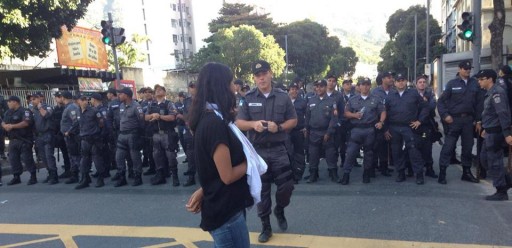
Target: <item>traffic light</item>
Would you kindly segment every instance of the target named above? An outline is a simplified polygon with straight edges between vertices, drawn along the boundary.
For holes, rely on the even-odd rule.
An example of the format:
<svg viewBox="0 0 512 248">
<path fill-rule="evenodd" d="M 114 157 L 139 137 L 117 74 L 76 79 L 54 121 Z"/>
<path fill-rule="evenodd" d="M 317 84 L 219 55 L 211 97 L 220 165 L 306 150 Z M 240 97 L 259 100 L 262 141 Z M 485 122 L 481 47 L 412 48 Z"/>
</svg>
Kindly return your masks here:
<svg viewBox="0 0 512 248">
<path fill-rule="evenodd" d="M 124 34 L 125 31 L 124 28 L 113 28 L 113 31 L 114 43 L 116 46 L 121 44 L 124 43 L 126 38 Z"/>
<path fill-rule="evenodd" d="M 103 36 L 102 41 L 104 44 L 111 45 L 112 43 L 112 25 L 110 21 L 101 20 L 101 25 L 102 29 L 101 32 Z"/>
<path fill-rule="evenodd" d="M 462 20 L 461 24 L 456 26 L 462 31 L 457 35 L 463 40 L 470 41 L 473 41 L 474 36 L 473 23 L 473 17 L 472 13 L 468 12 L 463 12 L 461 16 Z"/>
</svg>

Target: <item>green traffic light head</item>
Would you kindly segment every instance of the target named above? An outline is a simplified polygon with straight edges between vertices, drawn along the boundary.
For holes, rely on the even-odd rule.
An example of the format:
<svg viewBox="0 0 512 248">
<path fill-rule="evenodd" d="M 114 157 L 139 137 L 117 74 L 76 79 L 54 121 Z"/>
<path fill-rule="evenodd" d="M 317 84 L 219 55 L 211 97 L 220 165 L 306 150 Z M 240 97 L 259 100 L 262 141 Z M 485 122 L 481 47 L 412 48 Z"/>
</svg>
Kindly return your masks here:
<svg viewBox="0 0 512 248">
<path fill-rule="evenodd" d="M 104 37 L 103 36 L 102 40 L 104 44 L 110 44 L 111 42 L 111 38 L 108 36 Z"/>
<path fill-rule="evenodd" d="M 472 39 L 473 37 L 473 31 L 470 29 L 468 29 L 464 31 L 463 34 L 466 39 Z"/>
</svg>

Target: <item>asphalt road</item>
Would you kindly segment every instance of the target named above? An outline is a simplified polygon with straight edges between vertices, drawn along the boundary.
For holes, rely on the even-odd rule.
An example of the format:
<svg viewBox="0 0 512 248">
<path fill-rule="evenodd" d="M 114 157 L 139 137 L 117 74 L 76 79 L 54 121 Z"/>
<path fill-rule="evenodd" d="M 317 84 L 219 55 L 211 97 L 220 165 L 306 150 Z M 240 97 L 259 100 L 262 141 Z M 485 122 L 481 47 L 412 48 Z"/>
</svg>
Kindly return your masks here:
<svg viewBox="0 0 512 248">
<path fill-rule="evenodd" d="M 448 185 L 439 185 L 435 179 L 426 178 L 426 185 L 417 186 L 412 178 L 402 183 L 396 183 L 393 178 L 379 176 L 367 185 L 361 182 L 362 168 L 355 168 L 352 173 L 350 185 L 344 186 L 330 182 L 327 178 L 326 164 L 322 162 L 320 168 L 320 181 L 312 186 L 302 181 L 296 186 L 291 204 L 285 211 L 290 226 L 285 235 L 278 229 L 276 221 L 272 216 L 274 236 L 269 243 L 260 246 L 256 240 L 261 227 L 255 209 L 249 210 L 247 221 L 254 247 L 471 247 L 512 246 L 512 202 L 488 202 L 482 199 L 495 191 L 487 180 L 476 185 L 460 181 L 461 169 L 457 166 L 450 166 L 448 170 Z M 0 247 L 212 247 L 210 236 L 198 228 L 199 216 L 185 212 L 185 203 L 196 187 L 173 187 L 169 184 L 156 186 L 150 186 L 148 177 L 144 177 L 144 186 L 114 188 L 112 182 L 108 181 L 106 187 L 97 189 L 93 187 L 78 191 L 62 183 L 50 186 L 41 183 L 27 187 L 28 174 L 22 176 L 23 183 L 15 186 L 5 186 L 11 176 L 4 176 L 4 185 L 0 189 Z M 181 176 L 187 165 L 179 164 L 181 181 L 185 182 L 185 176 Z M 42 169 L 38 176 L 40 182 L 47 174 Z M 435 146 L 435 162 L 439 153 L 439 147 Z"/>
</svg>

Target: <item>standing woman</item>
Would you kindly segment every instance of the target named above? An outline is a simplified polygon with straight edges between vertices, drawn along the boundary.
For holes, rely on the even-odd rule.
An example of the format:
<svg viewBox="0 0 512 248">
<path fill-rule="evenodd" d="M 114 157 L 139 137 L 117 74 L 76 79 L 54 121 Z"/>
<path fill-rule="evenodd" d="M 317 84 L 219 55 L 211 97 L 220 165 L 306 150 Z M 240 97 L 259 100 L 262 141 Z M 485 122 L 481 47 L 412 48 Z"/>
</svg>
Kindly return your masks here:
<svg viewBox="0 0 512 248">
<path fill-rule="evenodd" d="M 227 66 L 217 63 L 208 63 L 201 68 L 197 83 L 197 93 L 194 99 L 188 121 L 191 129 L 194 134 L 194 151 L 199 179 L 201 188 L 192 194 L 186 206 L 188 211 L 195 213 L 201 212 L 201 222 L 200 227 L 212 235 L 216 247 L 250 247 L 249 235 L 245 219 L 245 208 L 253 205 L 253 200 L 250 193 L 246 175 L 247 169 L 247 163 L 242 144 L 237 137 L 227 125 L 235 120 L 235 107 L 236 100 L 234 92 L 233 75 L 231 71 Z"/>
</svg>

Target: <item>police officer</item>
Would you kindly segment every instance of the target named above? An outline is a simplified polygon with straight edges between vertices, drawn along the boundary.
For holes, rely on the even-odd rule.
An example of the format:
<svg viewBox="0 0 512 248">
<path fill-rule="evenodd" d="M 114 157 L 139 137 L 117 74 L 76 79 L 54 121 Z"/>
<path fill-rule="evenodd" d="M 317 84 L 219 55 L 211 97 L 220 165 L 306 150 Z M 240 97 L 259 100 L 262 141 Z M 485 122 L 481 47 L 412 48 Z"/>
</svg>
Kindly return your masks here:
<svg viewBox="0 0 512 248">
<path fill-rule="evenodd" d="M 109 126 L 107 119 L 107 115 L 108 109 L 103 103 L 103 98 L 101 94 L 97 93 L 91 94 L 90 103 L 94 110 L 101 114 L 102 118 L 102 123 L 100 135 L 101 139 L 101 144 L 97 144 L 99 145 L 100 156 L 103 164 L 104 170 L 103 178 L 107 178 L 110 177 L 110 170 L 111 165 L 110 161 L 111 153 L 110 147 L 108 146 L 108 142 L 110 141 L 112 133 L 112 127 Z M 98 170 L 92 176 L 96 178 L 100 175 Z"/>
<path fill-rule="evenodd" d="M 334 99 L 336 106 L 334 111 L 334 115 L 337 119 L 335 129 L 335 134 L 332 138 L 334 139 L 334 143 L 336 151 L 336 159 L 335 163 L 337 164 L 337 157 L 339 152 L 341 163 L 341 167 L 345 159 L 347 130 L 347 127 L 341 125 L 346 122 L 343 115 L 345 102 L 343 95 L 340 91 L 336 90 L 338 86 L 337 76 L 331 74 L 327 76 L 327 82 L 326 95 L 329 97 Z M 331 170 L 329 171 L 329 175 L 335 183 L 339 179 L 337 175 L 333 175 Z M 317 91 L 320 88 L 316 88 Z"/>
<path fill-rule="evenodd" d="M 91 180 L 89 173 L 93 160 L 95 165 L 98 176 L 95 187 L 104 187 L 104 182 L 103 178 L 105 171 L 101 154 L 101 150 L 103 145 L 101 134 L 101 130 L 104 124 L 104 119 L 102 114 L 95 108 L 89 105 L 87 97 L 84 95 L 80 95 L 78 101 L 80 109 L 79 120 L 79 134 L 81 142 L 81 154 L 80 169 L 81 177 L 80 182 L 74 189 L 82 189 L 88 187 Z"/>
<path fill-rule="evenodd" d="M 417 131 L 420 137 L 419 143 L 419 149 L 425 162 L 425 176 L 428 176 L 432 178 L 438 178 L 438 177 L 433 168 L 432 146 L 434 141 L 433 138 L 434 135 L 437 130 L 437 124 L 435 120 L 435 115 L 436 101 L 435 96 L 432 90 L 427 88 L 428 82 L 427 83 L 428 77 L 424 75 L 417 77 L 415 87 L 416 85 L 416 89 L 427 105 L 426 106 L 428 109 L 429 115 L 426 122 L 421 124 Z"/>
<path fill-rule="evenodd" d="M 291 83 L 288 88 L 288 94 L 294 106 L 297 116 L 297 126 L 290 131 L 289 136 L 287 140 L 287 148 L 289 156 L 291 159 L 291 164 L 293 172 L 294 178 L 295 183 L 297 184 L 303 176 L 305 168 L 304 138 L 306 129 L 305 128 L 305 115 L 307 107 L 307 103 L 303 98 L 299 97 L 299 85 L 296 83 Z"/>
<path fill-rule="evenodd" d="M 309 100 L 307 108 L 305 121 L 306 125 L 306 132 L 309 139 L 309 149 L 310 157 L 309 166 L 310 176 L 307 182 L 312 184 L 318 180 L 318 168 L 321 150 L 324 150 L 329 172 L 329 176 L 334 183 L 338 180 L 337 175 L 337 158 L 336 147 L 334 143 L 336 129 L 337 118 L 334 114 L 337 105 L 335 98 L 327 97 L 326 92 L 327 80 L 319 80 L 314 84 L 317 88 L 317 95 Z"/>
<path fill-rule="evenodd" d="M 297 116 L 293 105 L 289 97 L 284 91 L 272 87 L 271 83 L 273 74 L 269 63 L 260 59 L 252 65 L 253 78 L 257 87 L 246 94 L 246 101 L 238 113 L 236 124 L 242 131 L 248 131 L 248 136 L 259 155 L 264 159 L 268 166 L 267 172 L 261 176 L 262 185 L 261 196 L 261 201 L 258 205 L 258 215 L 261 219 L 262 223 L 262 231 L 258 238 L 259 242 L 267 242 L 272 235 L 272 229 L 270 223 L 271 205 L 271 181 L 277 185 L 275 215 L 278 221 L 279 226 L 283 231 L 287 229 L 287 223 L 284 213 L 284 208 L 289 205 L 292 192 L 294 188 L 293 174 L 288 156 L 283 156 L 287 151 L 284 143 L 286 140 L 286 132 L 292 130 L 297 124 Z"/>
<path fill-rule="evenodd" d="M 127 183 L 125 175 L 126 173 L 126 165 L 125 161 L 128 155 L 133 163 L 134 175 L 134 181 L 132 186 L 138 186 L 142 184 L 142 162 L 140 153 L 142 144 L 140 137 L 143 133 L 144 123 L 144 113 L 140 105 L 136 101 L 132 99 L 133 93 L 131 89 L 125 87 L 119 90 L 118 89 L 119 99 L 121 103 L 119 108 L 120 114 L 120 125 L 119 136 L 117 142 L 116 160 L 118 169 L 117 173 L 118 177 L 115 187 L 125 186 Z"/>
<path fill-rule="evenodd" d="M 395 182 L 401 182 L 405 181 L 405 153 L 407 152 L 413 168 L 413 170 L 416 175 L 416 183 L 420 185 L 424 184 L 423 169 L 425 163 L 418 148 L 418 135 L 414 132 L 421 124 L 426 122 L 428 117 L 428 109 L 424 100 L 415 89 L 407 89 L 407 80 L 405 76 L 401 74 L 397 74 L 397 79 L 395 83 L 396 91 L 388 95 L 385 102 L 388 124 L 385 134 L 386 139 L 391 140 L 391 149 L 394 166 L 399 172 Z"/>
<path fill-rule="evenodd" d="M 184 153 L 187 154 L 186 147 L 186 143 L 184 138 L 184 134 L 186 126 L 184 121 L 180 118 L 177 117 L 176 123 L 178 132 L 179 140 Z M 178 113 L 178 115 L 183 115 L 183 111 L 184 105 L 183 103 L 186 97 L 185 92 L 179 92 L 178 95 L 178 99 L 174 104 L 176 109 Z M 186 157 L 183 163 L 187 163 L 188 159 Z"/>
<path fill-rule="evenodd" d="M 490 69 L 479 71 L 476 75 L 479 85 L 487 91 L 484 102 L 484 107 L 482 115 L 482 126 L 484 130 L 482 135 L 484 138 L 481 154 L 481 163 L 488 171 L 493 180 L 493 185 L 496 189 L 496 193 L 485 197 L 486 200 L 493 201 L 501 201 L 508 200 L 507 190 L 512 187 L 511 177 L 505 170 L 503 162 L 503 146 L 505 142 L 509 145 L 512 145 L 512 138 L 510 110 L 506 91 L 495 83 L 497 76 L 496 72 Z"/>
<path fill-rule="evenodd" d="M 10 96 L 8 99 L 8 106 L 9 110 L 5 113 L 2 123 L 1 122 L 2 127 L 7 133 L 10 142 L 8 148 L 8 160 L 12 170 L 13 178 L 7 185 L 13 185 L 21 183 L 20 176 L 23 172 L 22 160 L 25 165 L 27 170 L 31 175 L 27 185 L 32 185 L 37 183 L 35 163 L 33 159 L 32 152 L 33 139 L 32 126 L 33 118 L 32 114 L 29 110 L 22 107 L 20 98 L 16 96 Z"/>
<path fill-rule="evenodd" d="M 381 174 L 387 177 L 391 176 L 390 171 L 388 168 L 388 164 L 392 161 L 389 161 L 390 155 L 390 145 L 389 141 L 385 139 L 384 134 L 385 129 L 376 130 L 376 135 L 374 145 L 373 168 L 379 168 Z M 371 91 L 371 94 L 377 96 L 382 99 L 384 104 L 387 97 L 390 93 L 394 93 L 397 91 L 393 88 L 395 72 L 387 71 L 380 74 L 381 81 L 379 86 L 378 86 Z M 379 84 L 379 80 L 377 80 L 377 84 Z"/>
<path fill-rule="evenodd" d="M 150 124 L 145 127 L 151 130 L 153 142 L 153 155 L 156 166 L 157 173 L 151 180 L 151 185 L 166 184 L 166 175 L 172 173 L 173 186 L 179 186 L 180 184 L 178 174 L 176 151 L 179 149 L 178 144 L 178 136 L 175 130 L 176 124 L 176 119 L 177 111 L 173 103 L 165 98 L 166 94 L 166 89 L 158 84 L 154 86 L 155 98 L 150 104 L 145 115 L 145 120 Z"/>
<path fill-rule="evenodd" d="M 439 184 L 446 184 L 446 171 L 460 135 L 462 150 L 461 157 L 463 169 L 461 180 L 476 183 L 480 181 L 474 177 L 471 171 L 472 148 L 474 143 L 473 130 L 474 122 L 481 120 L 481 111 L 476 108 L 483 100 L 483 96 L 480 92 L 477 82 L 474 78 L 470 78 L 470 74 L 472 66 L 470 61 L 464 61 L 459 64 L 459 70 L 458 77 L 449 81 L 446 86 L 438 102 L 438 111 L 442 120 L 447 124 L 448 133 L 445 138 L 445 142 L 441 151 L 439 161 L 440 172 L 438 180 Z M 477 122 L 475 128 L 478 133 L 481 128 L 481 123 Z"/>
<path fill-rule="evenodd" d="M 143 157 L 142 167 L 149 167 L 147 171 L 142 174 L 145 175 L 156 175 L 155 162 L 153 158 L 153 133 L 150 128 L 144 128 L 144 135 L 143 139 L 144 141 L 142 151 L 143 149 Z M 154 94 L 153 90 L 149 87 L 141 89 L 143 93 L 143 99 L 140 104 L 144 113 L 146 113 L 151 103 L 153 102 L 154 98 L 153 94 Z M 150 125 L 149 122 L 145 122 L 146 127 Z"/>
<path fill-rule="evenodd" d="M 56 163 L 54 152 L 55 145 L 54 144 L 55 138 L 54 140 L 55 129 L 56 127 L 52 125 L 52 119 L 53 109 L 42 101 L 43 96 L 40 92 L 33 95 L 32 102 L 32 112 L 34 117 L 34 121 L 36 134 L 36 148 L 39 152 L 38 151 L 39 158 L 47 169 L 49 174 L 45 182 L 51 185 L 58 183 L 58 179 Z"/>
<path fill-rule="evenodd" d="M 234 80 L 235 91 L 236 103 L 237 109 L 240 104 L 240 100 L 242 99 L 241 91 L 244 84 L 243 80 L 239 79 L 235 79 L 237 80 Z"/>
<path fill-rule="evenodd" d="M 78 117 L 80 110 L 78 106 L 72 101 L 73 95 L 68 91 L 63 91 L 62 95 L 64 99 L 65 108 L 63 112 L 61 121 L 60 126 L 60 130 L 64 137 L 68 151 L 70 159 L 71 165 L 70 169 L 71 173 L 71 177 L 64 183 L 69 184 L 77 183 L 78 181 L 80 159 L 80 151 L 79 128 Z"/>
<path fill-rule="evenodd" d="M 359 154 L 360 149 L 363 148 L 364 155 L 363 160 L 364 167 L 363 178 L 363 183 L 370 183 L 370 172 L 373 166 L 373 148 L 375 137 L 375 129 L 382 130 L 386 117 L 386 113 L 383 102 L 378 96 L 370 94 L 371 82 L 370 78 L 364 78 L 360 84 L 361 95 L 353 96 L 347 101 L 344 113 L 345 117 L 350 120 L 352 127 L 348 141 L 346 159 L 343 167 L 344 173 L 342 178 L 339 182 L 343 185 L 349 184 L 349 176 L 353 166 L 357 163 L 356 159 Z"/>
<path fill-rule="evenodd" d="M 186 154 L 188 161 L 188 169 L 185 173 L 188 177 L 187 182 L 182 186 L 188 187 L 196 184 L 195 179 L 196 169 L 194 155 L 194 140 L 189 128 L 186 127 L 184 135 L 185 142 L 187 146 L 186 152 L 188 153 Z M 193 98 L 196 93 L 195 82 L 189 82 L 188 87 L 188 91 L 190 96 L 185 99 L 184 102 L 183 115 L 178 114 L 177 117 L 182 120 L 186 123 L 187 121 L 186 119 L 192 105 Z"/>
<path fill-rule="evenodd" d="M 55 148 L 59 149 L 64 161 L 64 172 L 58 176 L 59 179 L 63 179 L 71 177 L 70 167 L 71 165 L 69 155 L 65 141 L 64 136 L 59 129 L 61 128 L 60 124 L 65 107 L 64 100 L 63 96 L 62 96 L 61 92 L 56 92 L 54 95 L 54 99 L 56 104 L 53 108 L 53 112 L 51 116 L 51 120 L 52 124 L 51 124 L 54 128 L 54 140 Z"/>
</svg>

